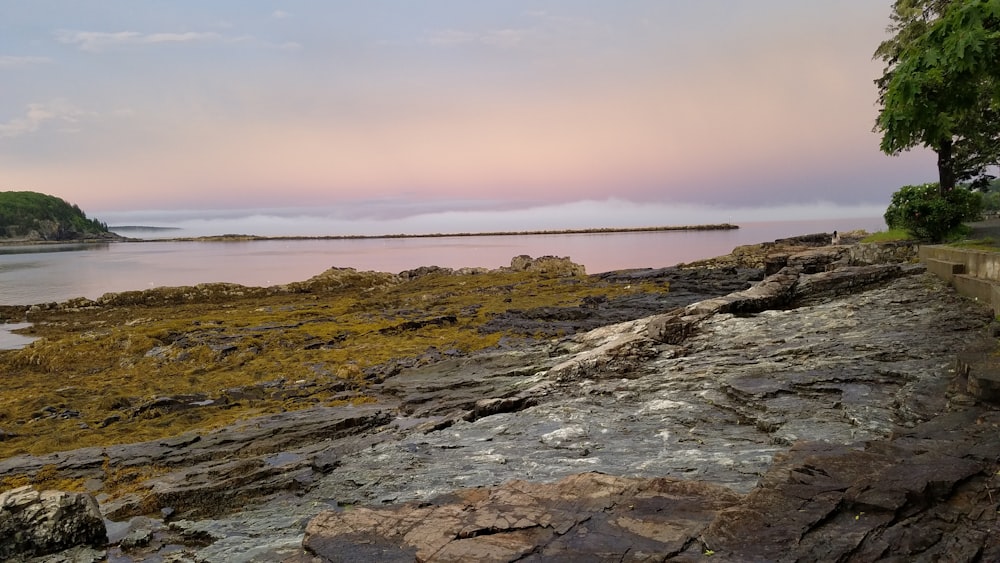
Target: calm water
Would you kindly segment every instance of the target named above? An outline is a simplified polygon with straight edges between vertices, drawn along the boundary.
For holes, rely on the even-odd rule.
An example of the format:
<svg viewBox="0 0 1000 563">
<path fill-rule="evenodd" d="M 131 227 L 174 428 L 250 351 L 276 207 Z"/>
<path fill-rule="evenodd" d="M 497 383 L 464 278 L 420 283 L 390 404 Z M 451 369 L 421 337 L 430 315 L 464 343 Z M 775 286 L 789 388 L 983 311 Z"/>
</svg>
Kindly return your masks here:
<svg viewBox="0 0 1000 563">
<path fill-rule="evenodd" d="M 205 282 L 232 282 L 250 286 L 267 286 L 303 280 L 334 266 L 395 273 L 425 265 L 448 267 L 496 267 L 509 265 L 511 257 L 522 254 L 569 256 L 592 273 L 629 268 L 662 267 L 725 254 L 740 245 L 769 241 L 787 236 L 863 228 L 873 232 L 886 228 L 880 218 L 796 222 L 746 223 L 739 230 L 674 232 L 392 239 L 219 242 L 156 242 L 42 246 L 0 247 L 0 305 L 22 305 L 59 301 L 81 296 L 95 299 L 105 293 L 165 286 L 193 285 Z"/>
</svg>

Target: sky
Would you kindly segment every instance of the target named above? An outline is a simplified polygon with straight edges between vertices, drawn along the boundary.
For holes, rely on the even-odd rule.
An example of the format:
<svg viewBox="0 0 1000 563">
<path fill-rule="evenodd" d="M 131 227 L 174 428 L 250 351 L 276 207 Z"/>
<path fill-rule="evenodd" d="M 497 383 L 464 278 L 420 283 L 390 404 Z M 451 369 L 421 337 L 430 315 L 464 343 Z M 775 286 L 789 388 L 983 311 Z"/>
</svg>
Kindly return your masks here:
<svg viewBox="0 0 1000 563">
<path fill-rule="evenodd" d="M 890 1 L 704 0 L 365 0 L 266 1 L 0 0 L 0 190 L 33 190 L 59 196 L 110 224 L 190 225 L 200 221 L 272 235 L 307 227 L 315 234 L 364 234 L 666 225 L 881 214 L 898 186 L 935 180 L 934 155 L 922 149 L 896 157 L 882 155 L 873 125 L 878 109 L 873 81 L 883 68 L 871 55 L 886 35 Z"/>
</svg>

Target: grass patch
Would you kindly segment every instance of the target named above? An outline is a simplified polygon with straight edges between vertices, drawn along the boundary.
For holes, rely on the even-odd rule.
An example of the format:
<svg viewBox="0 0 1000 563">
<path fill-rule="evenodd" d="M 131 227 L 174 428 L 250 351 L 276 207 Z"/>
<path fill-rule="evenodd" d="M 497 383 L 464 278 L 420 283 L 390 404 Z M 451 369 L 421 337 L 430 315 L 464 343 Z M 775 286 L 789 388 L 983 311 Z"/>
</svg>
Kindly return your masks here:
<svg viewBox="0 0 1000 563">
<path fill-rule="evenodd" d="M 862 243 L 871 243 L 892 242 L 913 240 L 913 237 L 906 231 L 902 229 L 890 229 L 886 231 L 879 231 L 871 234 L 861 240 Z"/>
<path fill-rule="evenodd" d="M 996 240 L 991 237 L 984 237 L 977 239 L 967 239 L 950 243 L 949 246 L 966 249 L 990 252 L 1000 252 L 1000 245 L 997 244 Z"/>
</svg>

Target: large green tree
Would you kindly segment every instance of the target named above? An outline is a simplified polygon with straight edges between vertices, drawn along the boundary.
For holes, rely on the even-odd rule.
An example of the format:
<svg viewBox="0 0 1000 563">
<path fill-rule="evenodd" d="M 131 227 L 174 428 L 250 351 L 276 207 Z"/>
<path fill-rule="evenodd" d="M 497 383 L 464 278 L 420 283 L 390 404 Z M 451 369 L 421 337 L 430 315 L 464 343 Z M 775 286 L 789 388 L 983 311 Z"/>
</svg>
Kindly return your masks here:
<svg viewBox="0 0 1000 563">
<path fill-rule="evenodd" d="M 881 108 L 875 130 L 882 133 L 881 149 L 888 154 L 895 155 L 919 145 L 931 148 L 937 153 L 940 191 L 950 191 L 959 180 L 971 179 L 983 174 L 986 168 L 1000 161 L 1000 0 L 895 0 L 888 30 L 893 36 L 880 45 L 874 55 L 887 63 L 882 76 L 876 80 Z"/>
</svg>

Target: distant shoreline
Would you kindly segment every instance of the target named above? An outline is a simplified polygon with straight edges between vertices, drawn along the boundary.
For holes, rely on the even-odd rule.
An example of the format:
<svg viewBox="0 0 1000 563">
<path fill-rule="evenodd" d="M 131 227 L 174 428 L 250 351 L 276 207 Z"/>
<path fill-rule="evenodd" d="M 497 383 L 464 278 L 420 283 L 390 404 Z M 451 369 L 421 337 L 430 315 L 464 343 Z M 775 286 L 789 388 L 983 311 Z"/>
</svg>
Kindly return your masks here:
<svg viewBox="0 0 1000 563">
<path fill-rule="evenodd" d="M 740 229 L 738 225 L 728 223 L 678 226 L 624 227 L 550 230 L 507 231 L 443 233 L 412 234 L 350 235 L 331 235 L 309 236 L 304 235 L 274 236 L 235 234 L 149 239 L 130 239 L 125 242 L 186 242 L 191 241 L 196 242 L 278 240 L 352 240 L 467 237 L 517 236 L 581 234 L 602 234 L 683 231 L 707 231 Z"/>
<path fill-rule="evenodd" d="M 675 226 L 623 227 L 547 230 L 440 233 L 415 234 L 347 235 L 321 235 L 317 236 L 299 235 L 266 236 L 260 235 L 234 234 L 212 235 L 191 237 L 149 238 L 137 238 L 120 235 L 109 230 L 116 237 L 79 239 L 59 241 L 12 239 L 0 238 L 0 246 L 17 246 L 114 243 L 157 242 L 231 242 L 281 240 L 360 240 L 461 237 L 483 237 L 588 234 L 642 233 L 647 232 L 736 230 L 740 226 L 728 223 Z M 119 230 L 148 230 L 163 231 L 181 229 L 173 227 L 127 227 Z"/>
</svg>

